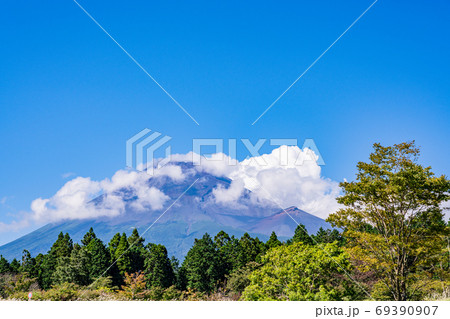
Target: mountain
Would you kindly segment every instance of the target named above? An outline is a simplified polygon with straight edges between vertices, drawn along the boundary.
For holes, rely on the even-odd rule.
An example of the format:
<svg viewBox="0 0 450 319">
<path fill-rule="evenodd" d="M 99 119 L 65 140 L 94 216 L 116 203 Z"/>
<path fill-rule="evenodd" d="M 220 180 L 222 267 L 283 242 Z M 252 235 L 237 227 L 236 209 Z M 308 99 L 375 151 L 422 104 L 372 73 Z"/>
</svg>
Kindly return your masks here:
<svg viewBox="0 0 450 319">
<path fill-rule="evenodd" d="M 193 243 L 195 238 L 200 238 L 206 231 L 213 236 L 221 230 L 233 235 L 240 237 L 246 232 L 263 240 L 267 240 L 271 232 L 275 231 L 281 240 L 292 237 L 297 226 L 297 222 L 305 225 L 309 233 L 316 233 L 319 228 L 330 228 L 329 224 L 322 219 L 294 207 L 282 209 L 274 205 L 262 205 L 253 199 L 251 191 L 245 190 L 242 196 L 231 204 L 221 204 L 216 202 L 213 190 L 219 188 L 228 189 L 231 183 L 230 179 L 213 175 L 197 169 L 191 163 L 179 162 L 170 164 L 180 167 L 184 177 L 183 181 L 178 181 L 166 176 L 150 177 L 146 182 L 146 186 L 157 188 L 170 198 L 160 210 L 137 211 L 132 204 L 138 196 L 132 190 L 124 188 L 115 193 L 126 203 L 126 213 L 113 217 L 106 217 L 78 220 L 71 220 L 48 224 L 20 238 L 0 247 L 0 254 L 9 259 L 20 258 L 23 250 L 28 249 L 33 256 L 42 253 L 46 253 L 60 232 L 69 233 L 74 242 L 79 242 L 85 233 L 92 227 L 97 235 L 106 243 L 118 232 L 124 232 L 128 234 L 136 227 L 143 236 L 147 242 L 159 243 L 166 246 L 170 255 L 173 255 L 182 260 Z M 105 199 L 104 195 L 98 197 L 93 200 L 94 205 L 100 205 Z M 190 189 L 185 191 L 193 183 Z"/>
</svg>

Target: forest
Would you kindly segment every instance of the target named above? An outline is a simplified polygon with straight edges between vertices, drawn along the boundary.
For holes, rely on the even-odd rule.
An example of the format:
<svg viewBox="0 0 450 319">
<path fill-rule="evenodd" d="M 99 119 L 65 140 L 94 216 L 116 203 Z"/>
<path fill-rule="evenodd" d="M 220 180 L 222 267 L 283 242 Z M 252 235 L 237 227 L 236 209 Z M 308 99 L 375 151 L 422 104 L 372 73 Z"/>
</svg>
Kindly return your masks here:
<svg viewBox="0 0 450 319">
<path fill-rule="evenodd" d="M 73 242 L 69 235 L 61 233 L 47 254 L 40 254 L 33 258 L 25 249 L 21 262 L 15 259 L 10 263 L 4 258 L 0 257 L 0 293 L 3 298 L 26 299 L 29 291 L 33 291 L 33 298 L 54 300 L 95 299 L 103 297 L 117 299 L 184 300 L 200 300 L 211 298 L 253 300 L 259 292 L 252 288 L 252 279 L 257 281 L 255 270 L 265 271 L 260 266 L 266 261 L 299 253 L 305 258 L 312 258 L 317 264 L 305 265 L 304 271 L 313 271 L 312 276 L 320 275 L 315 278 L 317 289 L 302 292 L 303 296 L 297 295 L 299 299 L 323 298 L 327 295 L 331 298 L 360 298 L 360 291 L 349 282 L 342 282 L 344 272 L 329 258 L 328 253 L 348 269 L 350 265 L 342 250 L 343 239 L 337 230 L 321 230 L 315 235 L 310 237 L 304 230 L 303 225 L 299 225 L 293 238 L 284 243 L 280 242 L 274 232 L 266 243 L 245 233 L 240 239 L 221 231 L 213 238 L 208 234 L 204 234 L 202 238 L 196 239 L 181 265 L 174 257 L 170 258 L 164 245 L 150 243 L 145 245 L 136 228 L 129 237 L 124 233 L 117 233 L 106 246 L 95 234 L 92 228 L 85 235 L 80 244 Z M 305 283 L 313 278 L 304 277 Z M 316 272 L 323 268 L 322 274 Z M 292 267 L 297 268 L 295 264 L 290 263 Z"/>
<path fill-rule="evenodd" d="M 0 297 L 9 300 L 27 300 L 30 291 L 34 300 L 322 300 L 440 300 L 450 298 L 450 224 L 444 220 L 443 204 L 450 200 L 450 181 L 444 176 L 436 177 L 429 168 L 418 164 L 419 151 L 412 142 L 386 147 L 376 144 L 368 163 L 360 162 L 357 166 L 358 171 L 355 182 L 341 182 L 342 194 L 337 200 L 343 207 L 327 218 L 333 229 L 321 229 L 315 234 L 309 234 L 303 224 L 298 225 L 292 238 L 281 242 L 274 231 L 266 243 L 245 233 L 240 239 L 221 231 L 213 237 L 206 233 L 195 241 L 182 262 L 170 256 L 164 245 L 146 242 L 135 228 L 130 235 L 117 233 L 106 245 L 91 228 L 79 243 L 74 243 L 68 234 L 61 233 L 47 253 L 32 256 L 28 250 L 23 251 L 22 259 L 9 261 L 0 256 Z"/>
</svg>

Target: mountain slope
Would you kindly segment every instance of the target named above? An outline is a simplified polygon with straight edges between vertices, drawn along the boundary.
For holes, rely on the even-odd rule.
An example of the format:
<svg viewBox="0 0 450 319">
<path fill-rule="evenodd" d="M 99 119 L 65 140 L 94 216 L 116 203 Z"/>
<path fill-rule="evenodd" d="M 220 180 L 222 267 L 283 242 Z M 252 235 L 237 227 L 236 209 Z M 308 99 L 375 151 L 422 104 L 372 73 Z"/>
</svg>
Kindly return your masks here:
<svg viewBox="0 0 450 319">
<path fill-rule="evenodd" d="M 124 201 L 128 203 L 126 212 L 118 216 L 66 221 L 48 224 L 14 241 L 0 247 L 0 252 L 6 259 L 20 258 L 23 250 L 28 249 L 34 257 L 39 253 L 46 253 L 61 231 L 69 234 L 75 242 L 79 242 L 85 233 L 92 227 L 99 238 L 107 243 L 115 233 L 120 232 L 131 233 L 133 228 L 137 228 L 147 242 L 161 243 L 166 246 L 170 255 L 183 259 L 196 238 L 201 237 L 206 231 L 213 236 L 222 229 L 231 235 L 240 237 L 246 232 L 263 240 L 267 240 L 271 232 L 275 231 L 281 240 L 292 236 L 298 223 L 304 224 L 309 233 L 315 233 L 320 227 L 330 228 L 329 224 L 317 217 L 293 207 L 282 210 L 275 206 L 260 206 L 251 199 L 251 192 L 246 190 L 241 197 L 230 205 L 223 205 L 216 202 L 214 198 L 213 190 L 219 186 L 226 189 L 230 186 L 231 180 L 198 171 L 189 163 L 175 163 L 181 168 L 185 178 L 181 181 L 177 181 L 165 176 L 149 178 L 147 182 L 148 187 L 154 187 L 159 189 L 170 198 L 162 209 L 156 210 L 136 211 L 132 204 L 136 197 L 134 193 L 128 189 L 121 189 L 119 194 Z M 96 205 L 100 205 L 105 198 L 101 196 L 93 200 Z M 194 184 L 184 195 L 180 197 L 193 182 Z"/>
</svg>

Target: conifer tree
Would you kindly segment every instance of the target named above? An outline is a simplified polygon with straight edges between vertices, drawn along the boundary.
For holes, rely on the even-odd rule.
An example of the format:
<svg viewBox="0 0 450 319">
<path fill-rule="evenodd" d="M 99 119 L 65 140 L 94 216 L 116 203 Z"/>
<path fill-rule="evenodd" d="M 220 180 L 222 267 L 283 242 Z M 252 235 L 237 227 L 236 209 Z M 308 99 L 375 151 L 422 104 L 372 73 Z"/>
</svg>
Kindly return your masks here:
<svg viewBox="0 0 450 319">
<path fill-rule="evenodd" d="M 167 250 L 163 245 L 157 244 L 148 244 L 147 247 L 148 253 L 148 257 L 145 261 L 145 275 L 147 282 L 147 287 L 156 287 L 167 288 L 175 283 L 175 277 L 171 261 L 168 257 Z"/>
<path fill-rule="evenodd" d="M 7 259 L 5 259 L 1 254 L 0 257 L 0 274 L 4 274 L 10 272 L 11 270 L 10 265 Z"/>
<path fill-rule="evenodd" d="M 20 272 L 24 274 L 25 274 L 31 278 L 33 278 L 37 277 L 36 261 L 35 258 L 33 258 L 28 250 L 24 250 L 22 256 L 22 260 L 20 268 Z"/>
<path fill-rule="evenodd" d="M 132 265 L 130 256 L 129 245 L 126 234 L 124 232 L 121 237 L 118 245 L 116 250 L 115 251 L 115 260 L 117 260 L 117 265 L 120 273 L 122 277 L 124 276 L 125 272 L 130 272 Z"/>
<path fill-rule="evenodd" d="M 185 290 L 186 288 L 186 279 L 184 271 L 185 271 L 180 265 L 179 261 L 176 257 L 172 256 L 170 260 L 171 265 L 174 275 L 174 281 L 173 283 L 178 290 Z"/>
<path fill-rule="evenodd" d="M 273 230 L 269 239 L 266 243 L 266 248 L 267 250 L 272 248 L 277 247 L 281 245 L 281 243 L 278 239 L 276 234 Z"/>
<path fill-rule="evenodd" d="M 75 244 L 71 252 L 70 257 L 63 256 L 58 259 L 57 264 L 55 271 L 52 276 L 53 282 L 57 284 L 66 283 L 74 283 L 80 285 L 87 285 L 90 283 L 89 274 L 89 258 L 88 254 L 85 249 L 80 246 L 79 244 Z"/>
<path fill-rule="evenodd" d="M 112 278 L 113 283 L 115 286 L 119 286 L 123 284 L 123 280 L 116 260 L 116 252 L 120 242 L 121 237 L 120 233 L 116 233 L 112 238 L 110 241 L 108 245 L 109 259 L 110 268 L 108 272 L 108 273 Z"/>
<path fill-rule="evenodd" d="M 144 244 L 145 239 L 140 236 L 137 229 L 134 228 L 131 235 L 128 239 L 129 247 L 130 247 L 129 251 L 129 255 L 131 260 L 131 265 L 130 272 L 133 273 L 144 270 L 145 251 Z"/>
<path fill-rule="evenodd" d="M 58 236 L 57 240 L 55 242 L 52 246 L 49 252 L 49 254 L 53 255 L 56 259 L 60 257 L 69 257 L 73 248 L 73 242 L 68 233 L 65 234 L 65 235 L 61 232 Z"/>
<path fill-rule="evenodd" d="M 249 262 L 259 262 L 261 256 L 265 250 L 265 245 L 257 237 L 253 238 L 246 232 L 239 241 L 239 245 L 240 247 L 238 259 L 239 261 L 239 267 L 243 267 Z"/>
<path fill-rule="evenodd" d="M 232 271 L 233 265 L 232 257 L 230 254 L 230 243 L 231 239 L 229 235 L 222 230 L 214 238 L 214 243 L 215 243 L 218 255 L 219 277 L 222 280 L 228 274 Z"/>
<path fill-rule="evenodd" d="M 96 236 L 92 227 L 91 227 L 87 233 L 86 233 L 81 241 L 81 243 L 85 246 L 89 246 L 87 245 L 91 242 L 90 241 L 96 238 Z"/>
<path fill-rule="evenodd" d="M 68 233 L 64 234 L 61 232 L 49 251 L 48 254 L 44 255 L 42 259 L 39 260 L 38 276 L 38 280 L 40 285 L 43 289 L 47 289 L 51 287 L 53 283 L 53 275 L 56 269 L 59 258 L 66 257 L 70 257 L 71 252 L 73 248 L 73 243 Z"/>
<path fill-rule="evenodd" d="M 10 268 L 11 272 L 15 273 L 19 273 L 20 267 L 20 263 L 15 257 L 12 262 L 10 264 Z"/>
<path fill-rule="evenodd" d="M 332 229 L 334 230 L 329 229 L 325 230 L 321 227 L 320 228 L 316 234 L 317 235 L 313 235 L 314 239 L 317 244 L 324 243 L 332 243 L 336 241 L 339 245 L 343 245 L 344 239 L 337 229 Z"/>
<path fill-rule="evenodd" d="M 84 247 L 88 255 L 89 261 L 89 276 L 91 281 L 95 280 L 101 276 L 105 275 L 105 272 L 110 264 L 110 258 L 109 253 L 102 241 L 98 237 L 97 239 L 94 233 L 94 237 L 89 240 L 87 246 Z"/>
<path fill-rule="evenodd" d="M 185 272 L 187 284 L 187 287 L 203 292 L 209 292 L 213 291 L 217 284 L 221 274 L 220 273 L 218 256 L 216 246 L 208 233 L 207 233 L 200 239 L 195 239 L 194 244 L 187 254 L 182 267 Z"/>
<path fill-rule="evenodd" d="M 108 245 L 108 249 L 110 254 L 111 259 L 110 261 L 111 263 L 115 261 L 115 257 L 117 248 L 120 242 L 121 237 L 120 233 L 116 233 L 112 238 L 109 243 Z"/>
<path fill-rule="evenodd" d="M 301 242 L 304 244 L 309 245 L 313 245 L 314 243 L 307 230 L 304 224 L 299 224 L 296 228 L 292 239 L 288 240 L 288 244 Z"/>
</svg>

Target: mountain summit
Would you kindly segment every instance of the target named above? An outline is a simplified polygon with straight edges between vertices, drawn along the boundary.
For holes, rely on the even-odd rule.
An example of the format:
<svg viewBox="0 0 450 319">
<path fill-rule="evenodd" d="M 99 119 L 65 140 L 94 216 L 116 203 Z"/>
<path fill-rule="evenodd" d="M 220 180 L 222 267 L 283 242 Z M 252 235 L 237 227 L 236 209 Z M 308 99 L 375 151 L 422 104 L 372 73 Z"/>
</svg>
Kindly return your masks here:
<svg viewBox="0 0 450 319">
<path fill-rule="evenodd" d="M 123 212 L 118 215 L 66 220 L 50 223 L 18 239 L 0 247 L 0 254 L 8 259 L 20 258 L 23 250 L 27 249 L 34 255 L 47 252 L 51 245 L 56 239 L 59 232 L 69 233 L 75 243 L 80 240 L 92 226 L 97 236 L 107 243 L 116 232 L 130 233 L 135 227 L 147 242 L 159 243 L 166 246 L 170 254 L 182 260 L 195 240 L 207 232 L 213 236 L 222 229 L 230 235 L 241 236 L 247 232 L 264 240 L 268 239 L 271 232 L 275 231 L 282 240 L 292 236 L 298 223 L 304 224 L 309 233 L 315 233 L 320 227 L 331 228 L 324 220 L 294 207 L 282 209 L 274 203 L 258 201 L 250 190 L 245 189 L 236 200 L 225 202 L 218 200 L 217 191 L 229 191 L 232 184 L 232 180 L 214 175 L 197 168 L 192 163 L 178 162 L 168 164 L 180 174 L 158 174 L 152 177 L 146 177 L 145 186 L 149 190 L 157 190 L 163 193 L 165 199 L 164 204 L 159 207 L 137 205 L 141 194 L 132 188 L 124 187 L 114 192 L 114 196 L 120 198 L 125 204 Z M 108 195 L 104 193 L 91 201 L 92 205 L 100 207 L 107 199 Z"/>
</svg>

